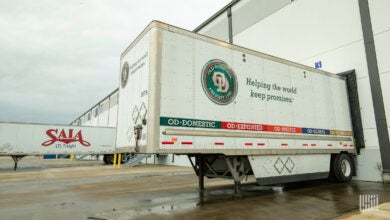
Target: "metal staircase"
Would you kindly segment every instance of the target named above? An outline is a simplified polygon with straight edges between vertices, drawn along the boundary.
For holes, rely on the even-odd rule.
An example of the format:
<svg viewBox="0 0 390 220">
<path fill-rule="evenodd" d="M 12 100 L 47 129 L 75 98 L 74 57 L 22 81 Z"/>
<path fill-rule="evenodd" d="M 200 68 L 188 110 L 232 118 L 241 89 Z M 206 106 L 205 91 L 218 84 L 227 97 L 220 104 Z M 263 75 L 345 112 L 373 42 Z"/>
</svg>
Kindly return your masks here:
<svg viewBox="0 0 390 220">
<path fill-rule="evenodd" d="M 80 155 L 76 156 L 75 160 L 76 159 L 77 160 L 81 160 L 88 156 L 91 156 L 87 154 L 84 155 Z"/>
<path fill-rule="evenodd" d="M 129 157 L 126 163 L 123 164 L 127 165 L 125 166 L 132 167 L 138 164 L 144 159 L 148 157 L 150 157 L 150 155 L 148 154 L 132 154 L 134 155 L 129 154 L 128 157 Z"/>
</svg>

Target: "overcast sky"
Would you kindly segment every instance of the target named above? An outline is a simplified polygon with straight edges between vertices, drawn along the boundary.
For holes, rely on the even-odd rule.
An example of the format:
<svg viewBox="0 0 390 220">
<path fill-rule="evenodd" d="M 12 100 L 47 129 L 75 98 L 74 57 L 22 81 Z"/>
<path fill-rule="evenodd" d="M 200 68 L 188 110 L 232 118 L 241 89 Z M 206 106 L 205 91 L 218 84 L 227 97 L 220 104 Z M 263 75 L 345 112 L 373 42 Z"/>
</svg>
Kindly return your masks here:
<svg viewBox="0 0 390 220">
<path fill-rule="evenodd" d="M 154 0 L 64 0 L 60 1 L 48 0 L 21 1 L 17 0 L 0 1 L 0 121 L 68 124 L 119 86 L 118 77 L 120 55 L 138 34 L 153 20 L 158 20 L 187 29 L 192 30 L 224 6 L 231 0 L 166 0 L 162 1 Z"/>
</svg>

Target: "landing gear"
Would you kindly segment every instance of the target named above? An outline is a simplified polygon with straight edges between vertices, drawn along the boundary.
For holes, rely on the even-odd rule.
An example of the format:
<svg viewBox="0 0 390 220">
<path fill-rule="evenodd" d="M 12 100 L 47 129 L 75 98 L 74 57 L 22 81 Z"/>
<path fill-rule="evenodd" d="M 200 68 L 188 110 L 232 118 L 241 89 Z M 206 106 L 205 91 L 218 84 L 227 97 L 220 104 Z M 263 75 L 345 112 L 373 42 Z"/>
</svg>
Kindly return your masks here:
<svg viewBox="0 0 390 220">
<path fill-rule="evenodd" d="M 234 186 L 235 196 L 241 196 L 241 189 L 240 191 L 241 182 L 245 176 L 249 174 L 250 170 L 250 166 L 248 161 L 246 157 L 237 156 L 227 157 L 223 155 L 189 155 L 190 161 L 195 172 L 198 177 L 199 183 L 199 191 L 202 192 L 204 191 L 204 176 L 211 178 L 226 178 L 234 180 Z M 191 157 L 195 157 L 195 164 L 192 162 Z"/>
<path fill-rule="evenodd" d="M 241 196 L 241 192 L 240 188 L 241 182 L 244 178 L 247 172 L 245 172 L 244 158 L 238 157 L 231 157 L 233 158 L 228 157 L 226 158 L 225 159 L 227 164 L 230 172 L 234 181 L 235 187 L 235 195 L 237 196 Z"/>
<path fill-rule="evenodd" d="M 198 175 L 199 185 L 199 189 L 202 193 L 204 190 L 204 158 L 200 156 L 198 159 L 199 163 L 198 161 Z"/>
<path fill-rule="evenodd" d="M 19 161 L 24 157 L 26 156 L 24 155 L 11 155 L 12 158 L 14 162 L 14 171 L 16 171 L 18 162 Z"/>
</svg>

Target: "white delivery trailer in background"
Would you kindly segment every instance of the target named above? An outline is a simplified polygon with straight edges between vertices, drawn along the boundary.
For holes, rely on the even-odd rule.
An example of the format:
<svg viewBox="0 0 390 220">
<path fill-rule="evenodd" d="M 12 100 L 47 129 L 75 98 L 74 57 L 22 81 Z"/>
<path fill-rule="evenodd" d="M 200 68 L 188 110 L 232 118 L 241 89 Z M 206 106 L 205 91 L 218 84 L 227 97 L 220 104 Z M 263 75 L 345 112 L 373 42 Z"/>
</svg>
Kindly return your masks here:
<svg viewBox="0 0 390 220">
<path fill-rule="evenodd" d="M 5 123 L 3 121 L 0 125 L 0 156 L 12 156 L 15 162 L 15 170 L 17 165 L 18 160 L 27 155 L 58 154 L 113 154 L 115 150 L 115 140 L 116 128 L 99 127 L 86 127 L 59 125 L 37 124 L 15 123 Z"/>
<path fill-rule="evenodd" d="M 354 157 L 355 151 L 346 82 L 344 77 L 333 74 L 244 48 L 233 45 L 159 22 L 152 22 L 121 55 L 121 65 L 116 150 L 120 152 L 130 152 L 160 154 L 183 154 L 196 159 L 194 169 L 199 178 L 199 186 L 203 190 L 203 176 L 230 178 L 234 179 L 237 191 L 241 180 L 245 175 L 254 174 L 258 183 L 262 185 L 325 178 L 331 175 L 341 182 L 350 181 L 354 171 Z"/>
</svg>

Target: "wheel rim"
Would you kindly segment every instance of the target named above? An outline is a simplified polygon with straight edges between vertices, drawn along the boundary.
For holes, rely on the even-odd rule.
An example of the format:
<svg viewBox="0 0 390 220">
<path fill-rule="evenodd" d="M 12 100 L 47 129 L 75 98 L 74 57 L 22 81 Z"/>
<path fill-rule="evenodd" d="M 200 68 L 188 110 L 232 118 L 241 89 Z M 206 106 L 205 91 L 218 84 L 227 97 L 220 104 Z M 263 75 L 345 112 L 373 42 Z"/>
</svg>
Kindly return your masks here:
<svg viewBox="0 0 390 220">
<path fill-rule="evenodd" d="M 341 162 L 341 170 L 344 176 L 346 177 L 350 176 L 351 172 L 352 171 L 350 162 L 346 159 L 343 159 Z"/>
</svg>

